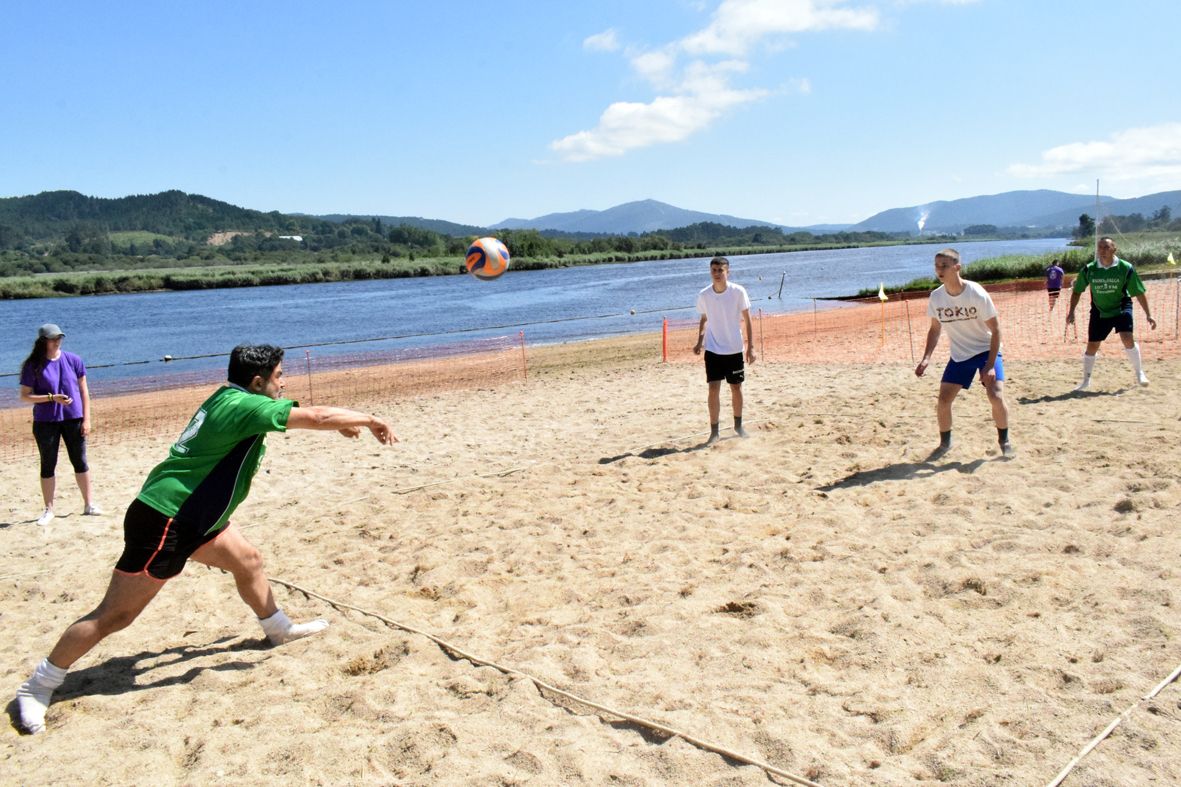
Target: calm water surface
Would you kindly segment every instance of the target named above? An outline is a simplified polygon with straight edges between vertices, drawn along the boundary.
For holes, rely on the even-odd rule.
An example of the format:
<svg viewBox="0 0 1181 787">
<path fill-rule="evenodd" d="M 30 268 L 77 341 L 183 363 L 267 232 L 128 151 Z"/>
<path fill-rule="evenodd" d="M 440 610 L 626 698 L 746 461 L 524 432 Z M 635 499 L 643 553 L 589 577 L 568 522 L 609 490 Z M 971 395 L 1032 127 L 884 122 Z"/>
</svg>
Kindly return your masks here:
<svg viewBox="0 0 1181 787">
<path fill-rule="evenodd" d="M 287 347 L 368 340 L 358 344 L 338 344 L 315 349 L 316 355 L 445 343 L 524 332 L 529 343 L 572 341 L 659 329 L 662 317 L 693 319 L 696 293 L 709 283 L 707 258 L 589 266 L 543 271 L 513 271 L 489 283 L 466 276 L 454 276 L 180 292 L 169 292 L 0 302 L 0 398 L 18 386 L 15 377 L 40 324 L 55 321 L 66 333 L 65 348 L 85 358 L 93 383 L 131 376 L 224 367 L 227 351 L 240 342 L 265 342 Z M 889 288 L 931 274 L 934 245 L 913 245 L 734 257 L 730 279 L 748 288 L 753 308 L 775 313 L 812 309 L 812 299 L 852 294 L 883 282 Z M 1006 254 L 1043 253 L 1066 248 L 1064 239 L 1041 239 L 958 244 L 965 262 Z M 174 361 L 165 367 L 160 358 L 211 355 L 218 357 Z"/>
</svg>

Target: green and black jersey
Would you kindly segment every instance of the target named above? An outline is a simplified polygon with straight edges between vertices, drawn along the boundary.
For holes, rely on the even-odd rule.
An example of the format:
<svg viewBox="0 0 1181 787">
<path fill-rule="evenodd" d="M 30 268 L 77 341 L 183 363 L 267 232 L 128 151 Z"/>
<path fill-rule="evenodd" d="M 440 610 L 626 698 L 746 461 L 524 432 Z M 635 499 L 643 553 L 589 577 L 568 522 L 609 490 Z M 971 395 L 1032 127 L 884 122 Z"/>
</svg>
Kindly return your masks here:
<svg viewBox="0 0 1181 787">
<path fill-rule="evenodd" d="M 202 404 L 178 440 L 170 448 L 169 457 L 151 471 L 137 498 L 162 514 L 193 524 L 207 534 L 225 527 L 234 509 L 246 498 L 265 451 L 264 439 L 267 432 L 284 431 L 294 402 L 253 393 L 233 384 L 225 384 Z"/>
<path fill-rule="evenodd" d="M 1146 293 L 1146 289 L 1138 274 L 1130 263 L 1117 257 L 1113 265 L 1105 269 L 1096 261 L 1091 261 L 1081 269 L 1073 284 L 1073 292 L 1083 293 L 1090 285 L 1092 303 L 1101 316 L 1108 319 L 1132 308 L 1131 297 Z"/>
</svg>

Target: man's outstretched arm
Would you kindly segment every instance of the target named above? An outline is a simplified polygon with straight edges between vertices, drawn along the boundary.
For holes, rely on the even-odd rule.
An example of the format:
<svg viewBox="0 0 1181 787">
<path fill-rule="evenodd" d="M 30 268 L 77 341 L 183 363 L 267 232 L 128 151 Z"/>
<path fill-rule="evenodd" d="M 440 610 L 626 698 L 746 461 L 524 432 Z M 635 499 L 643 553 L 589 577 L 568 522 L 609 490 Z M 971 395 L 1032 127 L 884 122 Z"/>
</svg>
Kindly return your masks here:
<svg viewBox="0 0 1181 787">
<path fill-rule="evenodd" d="M 320 406 L 311 407 L 293 407 L 286 423 L 287 429 L 336 430 L 349 437 L 358 437 L 362 428 L 367 428 L 381 444 L 397 443 L 397 438 L 388 424 L 376 416 L 343 408 Z"/>
</svg>

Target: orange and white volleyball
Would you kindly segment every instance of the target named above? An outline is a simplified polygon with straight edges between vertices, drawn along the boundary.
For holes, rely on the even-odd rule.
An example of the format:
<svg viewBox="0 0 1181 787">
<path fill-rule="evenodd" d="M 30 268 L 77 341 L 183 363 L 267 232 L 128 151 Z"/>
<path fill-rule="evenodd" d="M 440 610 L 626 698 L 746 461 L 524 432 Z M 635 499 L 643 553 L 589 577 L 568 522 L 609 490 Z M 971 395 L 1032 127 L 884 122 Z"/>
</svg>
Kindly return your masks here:
<svg viewBox="0 0 1181 787">
<path fill-rule="evenodd" d="M 484 237 L 476 240 L 467 249 L 465 265 L 468 272 L 477 278 L 484 280 L 490 280 L 499 277 L 509 268 L 510 256 L 508 249 L 502 241 L 492 237 Z"/>
</svg>

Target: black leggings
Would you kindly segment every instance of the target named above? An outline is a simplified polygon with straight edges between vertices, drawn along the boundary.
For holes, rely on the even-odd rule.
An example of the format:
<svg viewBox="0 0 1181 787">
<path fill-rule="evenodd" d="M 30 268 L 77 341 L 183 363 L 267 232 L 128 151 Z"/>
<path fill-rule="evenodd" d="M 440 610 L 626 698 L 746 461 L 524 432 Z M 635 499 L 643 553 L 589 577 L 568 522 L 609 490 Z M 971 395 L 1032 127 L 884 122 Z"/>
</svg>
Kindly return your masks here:
<svg viewBox="0 0 1181 787">
<path fill-rule="evenodd" d="M 40 478 L 51 478 L 55 476 L 55 469 L 57 465 L 60 441 L 64 438 L 68 455 L 75 473 L 88 473 L 85 438 L 81 430 L 82 419 L 71 419 L 62 421 L 33 422 L 33 432 L 40 454 Z"/>
</svg>

